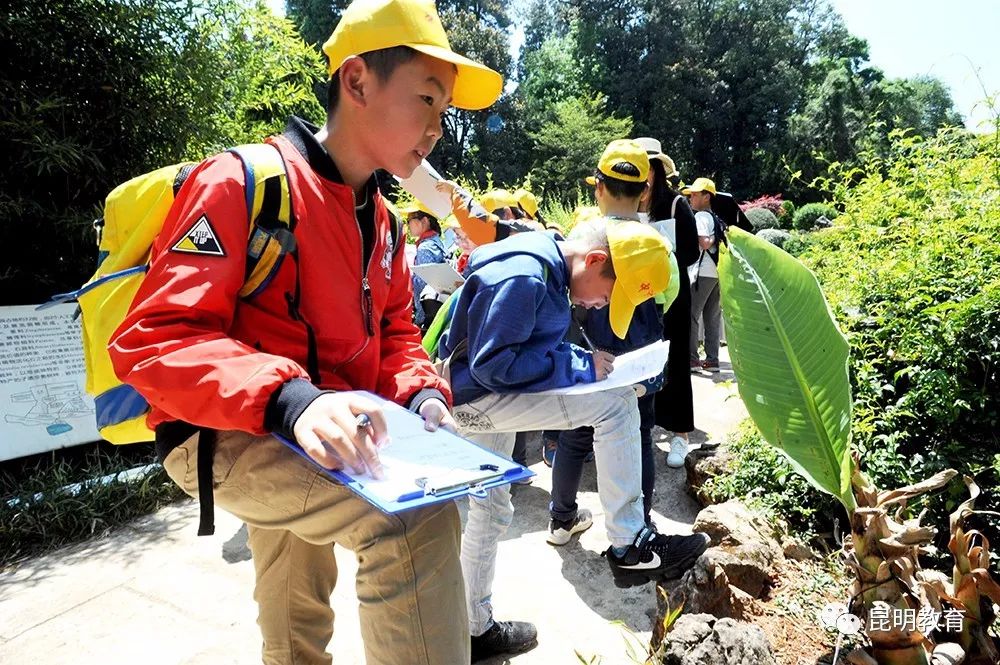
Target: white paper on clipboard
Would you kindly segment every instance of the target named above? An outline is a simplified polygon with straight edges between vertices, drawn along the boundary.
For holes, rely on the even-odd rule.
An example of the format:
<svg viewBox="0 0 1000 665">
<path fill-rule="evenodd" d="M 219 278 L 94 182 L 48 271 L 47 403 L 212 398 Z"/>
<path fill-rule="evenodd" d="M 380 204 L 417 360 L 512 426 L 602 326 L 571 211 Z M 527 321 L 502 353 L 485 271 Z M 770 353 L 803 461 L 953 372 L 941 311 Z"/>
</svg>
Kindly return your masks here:
<svg viewBox="0 0 1000 665">
<path fill-rule="evenodd" d="M 409 178 L 402 179 L 395 176 L 401 187 L 412 195 L 439 218 L 443 218 L 450 214 L 452 209 L 450 195 L 436 190 L 436 184 L 443 179 L 427 161 L 423 160 L 421 164 L 417 167 Z"/>
<path fill-rule="evenodd" d="M 422 279 L 438 293 L 449 295 L 464 284 L 465 280 L 449 263 L 431 263 L 411 266 L 411 271 Z"/>
</svg>

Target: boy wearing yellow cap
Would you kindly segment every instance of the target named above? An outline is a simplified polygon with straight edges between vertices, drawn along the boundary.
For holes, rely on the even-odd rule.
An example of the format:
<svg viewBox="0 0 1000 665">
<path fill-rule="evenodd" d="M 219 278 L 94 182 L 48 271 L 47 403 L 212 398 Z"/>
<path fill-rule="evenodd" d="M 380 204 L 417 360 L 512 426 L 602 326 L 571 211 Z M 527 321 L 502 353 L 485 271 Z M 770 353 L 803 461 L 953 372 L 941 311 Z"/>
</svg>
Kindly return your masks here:
<svg viewBox="0 0 1000 665">
<path fill-rule="evenodd" d="M 615 330 L 624 335 L 636 307 L 667 287 L 670 277 L 665 240 L 651 227 L 635 222 L 612 224 L 596 219 L 574 239 L 560 242 L 545 232 L 526 233 L 477 249 L 471 258 L 449 331 L 441 338 L 440 354 L 449 359 L 459 431 L 484 447 L 510 456 L 516 432 L 544 429 L 562 430 L 587 425 L 594 427 L 598 478 L 608 537 L 620 555 L 609 552 L 608 561 L 616 584 L 624 588 L 657 579 L 673 572 L 660 564 L 664 541 L 643 521 L 638 413 L 635 393 L 630 387 L 583 394 L 536 394 L 544 390 L 603 380 L 613 368 L 610 354 L 591 352 L 564 340 L 571 320 L 570 304 L 585 308 L 608 307 Z M 473 632 L 492 621 L 491 592 L 499 540 L 514 516 L 508 486 L 489 490 L 485 498 L 472 498 L 462 545 L 462 561 Z"/>
<path fill-rule="evenodd" d="M 594 175 L 586 181 L 594 187 L 599 210 L 609 218 L 611 224 L 636 224 L 641 195 L 645 192 L 650 163 L 646 150 L 633 140 L 615 140 L 608 145 L 601 157 Z M 578 509 L 576 500 L 585 458 L 594 450 L 595 430 L 585 425 L 560 434 L 553 467 L 552 496 L 548 542 L 554 545 L 565 545 L 574 534 L 589 528 L 591 521 L 590 511 Z M 628 324 L 623 327 L 609 308 L 592 310 L 579 318 L 587 337 L 596 348 L 617 355 L 662 340 L 662 312 L 658 303 L 651 299 L 638 304 Z M 655 530 L 650 516 L 655 479 L 655 462 L 652 443 L 652 429 L 655 423 L 655 394 L 662 385 L 662 374 L 636 386 L 641 456 L 641 481 L 643 518 L 647 527 Z M 702 536 L 662 535 L 661 561 L 669 570 L 663 577 L 680 576 L 707 547 Z M 676 263 L 669 251 L 661 257 L 665 270 L 674 279 L 679 279 Z M 613 561 L 625 552 L 612 550 L 608 556 Z M 666 284 L 658 293 L 668 290 Z"/>
<path fill-rule="evenodd" d="M 333 543 L 357 552 L 360 623 L 368 665 L 468 663 L 470 644 L 459 557 L 460 520 L 451 503 L 387 516 L 284 446 L 272 434 L 295 440 L 319 466 L 382 473 L 376 446 L 388 436 L 381 407 L 351 390 L 368 390 L 421 414 L 428 429 L 455 425 L 447 407 L 451 391 L 429 363 L 412 320 L 412 288 L 402 251 L 393 245 L 392 221 L 374 179 L 377 168 L 407 178 L 442 136 L 441 116 L 450 104 L 472 110 L 489 106 L 502 92 L 499 74 L 452 52 L 432 0 L 355 0 L 323 47 L 331 74 L 327 119 L 321 128 L 292 117 L 284 134 L 267 139 L 283 160 L 290 192 L 295 246 L 266 287 L 250 299 L 240 298 L 248 241 L 243 167 L 237 156 L 225 152 L 198 165 L 180 190 L 152 252 L 149 269 L 132 309 L 112 339 L 110 352 L 117 374 L 154 405 L 147 418 L 168 475 L 191 495 L 208 486 L 206 496 L 248 524 L 265 664 L 330 664 L 326 649 L 334 630 L 329 600 L 338 576 Z M 210 253 L 183 249 L 181 241 L 196 231 L 212 238 Z M 372 424 L 359 428 L 357 418 L 364 413 Z"/>
</svg>

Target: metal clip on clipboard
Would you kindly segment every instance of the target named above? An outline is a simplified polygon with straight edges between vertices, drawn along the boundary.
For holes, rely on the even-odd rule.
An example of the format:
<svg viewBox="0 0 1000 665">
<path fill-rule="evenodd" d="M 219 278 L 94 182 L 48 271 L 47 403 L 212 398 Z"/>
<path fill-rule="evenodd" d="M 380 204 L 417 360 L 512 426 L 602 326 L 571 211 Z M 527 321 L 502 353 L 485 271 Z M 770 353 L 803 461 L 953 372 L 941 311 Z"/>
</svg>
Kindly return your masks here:
<svg viewBox="0 0 1000 665">
<path fill-rule="evenodd" d="M 470 495 L 479 498 L 487 498 L 486 489 L 481 486 L 484 483 L 503 478 L 506 474 L 499 471 L 499 466 L 491 464 L 484 464 L 475 470 L 460 470 L 464 472 L 458 475 L 457 471 L 446 474 L 439 478 L 417 478 L 415 482 L 423 491 L 424 495 L 441 496 L 463 490 L 467 490 Z"/>
</svg>

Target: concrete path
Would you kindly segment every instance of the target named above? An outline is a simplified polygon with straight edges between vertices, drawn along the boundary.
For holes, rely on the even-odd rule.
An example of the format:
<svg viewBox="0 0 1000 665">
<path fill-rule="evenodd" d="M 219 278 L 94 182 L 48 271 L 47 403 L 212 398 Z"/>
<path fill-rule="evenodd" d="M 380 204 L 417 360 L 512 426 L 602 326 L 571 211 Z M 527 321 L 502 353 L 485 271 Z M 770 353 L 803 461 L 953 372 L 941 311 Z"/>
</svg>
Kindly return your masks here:
<svg viewBox="0 0 1000 665">
<path fill-rule="evenodd" d="M 7 665 L 138 665 L 217 665 L 259 662 L 259 637 L 252 593 L 253 573 L 243 525 L 222 511 L 216 511 L 217 536 L 197 538 L 197 503 L 186 501 L 164 509 L 107 537 L 67 548 L 27 562 L 0 575 L 0 663 Z M 537 475 L 533 485 L 514 487 L 515 520 L 500 546 L 494 602 L 497 618 L 533 621 L 539 627 L 539 645 L 533 651 L 508 659 L 495 659 L 490 665 L 513 663 L 517 665 L 579 663 L 574 650 L 588 662 L 597 655 L 604 664 L 630 663 L 625 640 L 642 645 L 648 641 L 655 599 L 652 585 L 628 590 L 615 589 L 601 552 L 607 545 L 592 464 L 586 468 L 579 503 L 595 513 L 595 526 L 561 549 L 545 543 L 551 472 L 541 461 L 537 439 L 529 449 L 529 463 Z M 700 428 L 691 436 L 694 444 L 721 439 L 747 414 L 731 382 L 733 377 L 723 348 L 723 373 L 694 375 L 696 422 Z M 335 664 L 360 664 L 364 662 L 352 581 L 357 566 L 350 552 L 336 548 L 342 579 L 335 593 L 336 633 L 331 647 Z M 684 471 L 666 468 L 664 453 L 659 453 L 654 518 L 662 532 L 688 532 L 699 507 L 684 490 Z M 669 446 L 664 432 L 657 429 L 658 447 Z M 405 651 L 398 662 L 406 664 Z"/>
</svg>

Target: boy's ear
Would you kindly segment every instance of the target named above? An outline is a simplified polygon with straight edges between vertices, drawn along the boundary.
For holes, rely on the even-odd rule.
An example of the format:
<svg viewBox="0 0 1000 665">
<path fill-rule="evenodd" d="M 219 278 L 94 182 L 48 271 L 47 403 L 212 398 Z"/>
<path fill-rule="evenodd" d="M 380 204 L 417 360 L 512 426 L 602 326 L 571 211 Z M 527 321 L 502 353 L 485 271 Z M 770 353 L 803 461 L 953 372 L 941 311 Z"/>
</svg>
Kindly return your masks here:
<svg viewBox="0 0 1000 665">
<path fill-rule="evenodd" d="M 602 269 L 604 265 L 610 258 L 608 252 L 600 249 L 595 249 L 587 252 L 585 256 L 585 267 L 589 269 L 595 266 Z"/>
<path fill-rule="evenodd" d="M 355 105 L 362 106 L 366 104 L 365 94 L 368 90 L 368 83 L 371 72 L 363 59 L 358 56 L 349 56 L 341 65 L 339 69 L 340 100 L 351 100 Z"/>
</svg>

